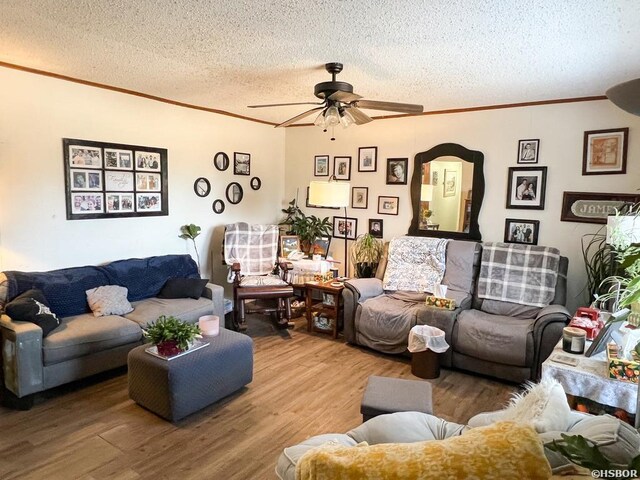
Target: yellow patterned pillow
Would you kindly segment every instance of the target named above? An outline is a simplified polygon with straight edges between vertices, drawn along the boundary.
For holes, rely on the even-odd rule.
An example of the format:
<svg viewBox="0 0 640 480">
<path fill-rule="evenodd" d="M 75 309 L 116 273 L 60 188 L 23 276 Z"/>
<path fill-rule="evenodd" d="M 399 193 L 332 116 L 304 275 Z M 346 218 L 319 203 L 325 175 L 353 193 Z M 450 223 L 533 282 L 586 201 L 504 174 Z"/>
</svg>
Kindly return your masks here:
<svg viewBox="0 0 640 480">
<path fill-rule="evenodd" d="M 465 434 L 445 440 L 398 444 L 361 445 L 354 447 L 327 445 L 310 450 L 299 461 L 296 468 L 296 480 L 355 480 L 374 479 L 397 480 L 442 479 L 546 479 L 551 478 L 551 469 L 544 453 L 541 441 L 533 428 L 511 422 L 500 422 L 489 426 L 469 430 Z"/>
</svg>

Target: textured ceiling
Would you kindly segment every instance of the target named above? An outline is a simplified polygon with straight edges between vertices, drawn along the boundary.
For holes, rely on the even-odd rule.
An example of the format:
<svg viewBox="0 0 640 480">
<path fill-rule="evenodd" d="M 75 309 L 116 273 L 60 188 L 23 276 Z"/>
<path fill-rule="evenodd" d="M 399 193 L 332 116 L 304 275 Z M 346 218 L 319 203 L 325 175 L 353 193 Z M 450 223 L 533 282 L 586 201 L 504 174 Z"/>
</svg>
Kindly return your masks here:
<svg viewBox="0 0 640 480">
<path fill-rule="evenodd" d="M 428 111 L 603 94 L 611 85 L 640 76 L 640 2 L 636 0 L 564 0 L 422 0 L 267 0 L 261 1 L 199 0 L 0 0 L 0 61 L 124 88 L 184 102 L 278 122 L 304 111 L 305 106 L 247 110 L 249 104 L 314 101 L 313 84 L 330 79 L 322 65 L 333 60 L 346 64 L 338 79 L 353 83 L 355 92 L 367 99 L 419 103 Z"/>
</svg>

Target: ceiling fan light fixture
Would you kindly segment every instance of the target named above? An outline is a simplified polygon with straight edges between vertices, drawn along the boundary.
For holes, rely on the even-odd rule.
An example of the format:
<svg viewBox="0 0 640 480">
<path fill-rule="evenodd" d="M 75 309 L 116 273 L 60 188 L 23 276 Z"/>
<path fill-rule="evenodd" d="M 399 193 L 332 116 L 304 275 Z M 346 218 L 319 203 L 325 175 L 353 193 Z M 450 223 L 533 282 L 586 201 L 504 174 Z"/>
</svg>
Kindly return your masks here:
<svg viewBox="0 0 640 480">
<path fill-rule="evenodd" d="M 325 114 L 325 126 L 337 126 L 340 122 L 340 117 L 338 109 L 335 105 L 332 105 L 326 109 Z"/>
<path fill-rule="evenodd" d="M 341 107 L 337 110 L 339 110 L 340 118 L 340 122 L 343 128 L 347 128 L 355 123 L 355 120 L 347 108 Z"/>
<path fill-rule="evenodd" d="M 314 125 L 322 128 L 326 128 L 325 114 L 325 110 L 322 110 L 317 117 L 314 122 Z"/>
</svg>

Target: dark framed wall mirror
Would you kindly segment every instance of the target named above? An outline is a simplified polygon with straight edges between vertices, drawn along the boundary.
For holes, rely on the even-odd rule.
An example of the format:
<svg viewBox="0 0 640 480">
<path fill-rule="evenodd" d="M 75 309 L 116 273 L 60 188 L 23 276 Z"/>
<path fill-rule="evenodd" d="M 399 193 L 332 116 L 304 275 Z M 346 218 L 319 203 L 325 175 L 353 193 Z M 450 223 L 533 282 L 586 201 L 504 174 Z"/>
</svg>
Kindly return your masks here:
<svg viewBox="0 0 640 480">
<path fill-rule="evenodd" d="M 199 177 L 194 183 L 194 188 L 195 194 L 199 197 L 204 197 L 208 196 L 211 190 L 211 185 L 207 178 Z"/>
<path fill-rule="evenodd" d="M 258 177 L 252 177 L 250 181 L 250 185 L 253 190 L 259 190 L 261 187 L 261 183 L 262 185 L 261 179 Z"/>
<path fill-rule="evenodd" d="M 231 204 L 238 204 L 242 201 L 243 197 L 243 190 L 241 185 L 237 182 L 233 182 L 227 185 L 226 191 L 226 195 L 227 201 Z"/>
<path fill-rule="evenodd" d="M 214 213 L 219 214 L 223 213 L 225 209 L 225 205 L 224 201 L 220 199 L 216 199 L 212 204 L 212 209 Z"/>
<path fill-rule="evenodd" d="M 483 170 L 484 156 L 481 152 L 468 149 L 458 144 L 447 143 L 436 146 L 427 151 L 419 153 L 415 156 L 414 170 L 411 182 L 411 195 L 413 210 L 413 216 L 408 235 L 427 236 L 458 239 L 481 240 L 478 219 L 484 195 L 484 177 Z"/>
<path fill-rule="evenodd" d="M 216 169 L 220 171 L 224 171 L 229 167 L 230 163 L 229 157 L 226 153 L 222 152 L 218 152 L 214 157 L 213 163 Z"/>
</svg>

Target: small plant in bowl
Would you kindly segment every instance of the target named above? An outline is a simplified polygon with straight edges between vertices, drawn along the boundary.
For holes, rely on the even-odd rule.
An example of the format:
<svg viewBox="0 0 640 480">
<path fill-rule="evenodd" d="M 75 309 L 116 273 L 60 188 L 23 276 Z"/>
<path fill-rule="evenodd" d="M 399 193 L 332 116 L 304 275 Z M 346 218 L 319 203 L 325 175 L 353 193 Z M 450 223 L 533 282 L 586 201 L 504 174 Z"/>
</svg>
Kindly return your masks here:
<svg viewBox="0 0 640 480">
<path fill-rule="evenodd" d="M 152 343 L 157 346 L 159 355 L 170 356 L 176 355 L 188 349 L 192 343 L 197 338 L 201 338 L 199 327 L 195 324 L 190 324 L 172 316 L 166 316 L 162 315 L 156 321 L 149 324 L 143 331 L 144 336 Z"/>
</svg>

